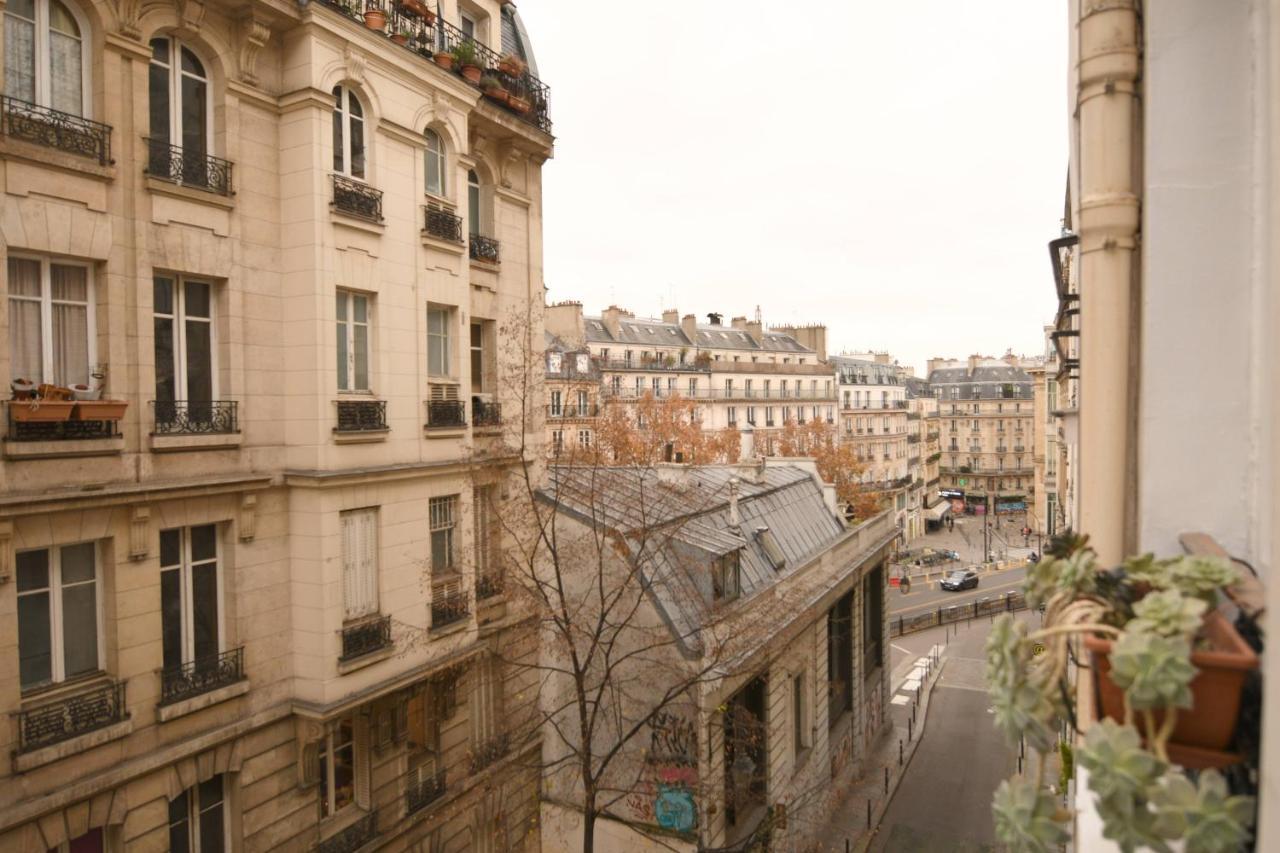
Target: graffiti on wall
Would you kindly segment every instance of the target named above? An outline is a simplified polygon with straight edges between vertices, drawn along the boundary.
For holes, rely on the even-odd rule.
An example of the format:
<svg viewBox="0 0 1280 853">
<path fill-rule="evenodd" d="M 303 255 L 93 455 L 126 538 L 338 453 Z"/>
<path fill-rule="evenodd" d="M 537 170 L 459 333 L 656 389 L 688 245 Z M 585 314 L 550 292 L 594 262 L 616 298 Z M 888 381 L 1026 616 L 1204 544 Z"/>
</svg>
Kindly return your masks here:
<svg viewBox="0 0 1280 853">
<path fill-rule="evenodd" d="M 882 678 L 876 678 L 872 687 L 867 688 L 863 716 L 865 721 L 864 736 L 864 751 L 869 751 L 885 722 L 884 714 L 885 706 L 883 694 L 883 682 Z"/>
<path fill-rule="evenodd" d="M 650 742 L 644 768 L 635 793 L 626 800 L 635 816 L 675 831 L 692 831 L 697 825 L 694 792 L 698 779 L 697 760 L 697 735 L 695 725 L 683 716 L 663 711 L 656 715 L 651 723 Z"/>
</svg>

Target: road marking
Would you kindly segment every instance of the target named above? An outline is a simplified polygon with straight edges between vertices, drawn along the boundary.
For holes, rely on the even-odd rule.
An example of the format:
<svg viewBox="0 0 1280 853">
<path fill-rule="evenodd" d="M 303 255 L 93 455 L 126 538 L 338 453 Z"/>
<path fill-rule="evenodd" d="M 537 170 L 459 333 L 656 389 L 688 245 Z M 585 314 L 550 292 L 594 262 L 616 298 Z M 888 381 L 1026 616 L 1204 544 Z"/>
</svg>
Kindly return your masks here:
<svg viewBox="0 0 1280 853">
<path fill-rule="evenodd" d="M 899 690 L 912 691 L 917 690 L 921 683 L 919 678 L 912 677 L 904 681 L 902 685 L 898 688 Z"/>
<path fill-rule="evenodd" d="M 925 609 L 937 609 L 952 606 L 963 606 L 970 605 L 982 596 L 976 595 L 970 599 L 947 604 L 947 599 L 939 599 L 932 602 L 892 611 L 890 617 L 899 616 L 914 611 Z M 983 594 L 1017 587 L 1023 584 L 1022 579 L 1008 583 L 979 590 Z"/>
<path fill-rule="evenodd" d="M 910 702 L 912 700 L 908 696 L 899 694 L 894 696 L 890 701 L 894 705 L 904 705 Z"/>
</svg>

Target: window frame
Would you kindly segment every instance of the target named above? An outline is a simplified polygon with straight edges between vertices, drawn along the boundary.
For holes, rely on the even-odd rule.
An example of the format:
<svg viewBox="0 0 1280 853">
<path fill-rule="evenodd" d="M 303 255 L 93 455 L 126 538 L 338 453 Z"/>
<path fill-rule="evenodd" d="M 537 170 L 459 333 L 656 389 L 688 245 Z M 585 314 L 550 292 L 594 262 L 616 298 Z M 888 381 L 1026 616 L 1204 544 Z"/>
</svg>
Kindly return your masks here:
<svg viewBox="0 0 1280 853">
<path fill-rule="evenodd" d="M 380 551 L 381 543 L 379 506 L 346 509 L 339 513 L 339 542 L 341 562 L 340 566 L 343 597 L 343 613 L 344 623 L 365 619 L 380 612 Z M 347 593 L 349 584 L 355 594 L 363 592 L 370 601 L 349 600 Z M 358 527 L 365 523 L 372 543 L 363 543 L 357 539 L 363 535 Z M 348 550 L 347 527 L 352 527 L 353 551 Z M 371 564 L 362 568 L 359 564 L 371 554 Z M 355 571 L 355 576 L 348 582 L 348 571 Z M 365 589 L 359 590 L 363 578 Z M 358 519 L 372 519 L 366 523 Z"/>
<path fill-rule="evenodd" d="M 716 557 L 713 562 L 711 577 L 713 601 L 725 603 L 738 599 L 741 595 L 741 554 L 739 550 L 732 550 Z"/>
<path fill-rule="evenodd" d="M 430 561 L 429 565 L 432 579 L 437 580 L 443 577 L 452 577 L 460 573 L 461 569 L 458 558 L 458 514 L 460 503 L 460 494 L 431 496 L 428 500 L 428 510 Z M 437 566 L 436 555 L 436 533 L 443 533 L 448 558 L 446 567 Z M 447 508 L 447 514 L 443 511 Z"/>
<path fill-rule="evenodd" d="M 338 101 L 333 105 L 332 120 L 340 123 L 341 151 L 335 151 L 333 161 L 334 173 L 364 183 L 368 183 L 370 145 L 368 132 L 367 111 L 362 98 L 350 86 L 339 83 L 332 88 L 331 93 Z M 362 148 L 363 159 L 360 165 L 360 174 L 356 174 L 351 146 L 352 126 L 356 121 L 361 125 Z M 358 114 L 351 109 L 352 100 L 359 106 Z"/>
<path fill-rule="evenodd" d="M 30 102 L 51 109 L 58 109 L 52 105 L 52 57 L 50 47 L 50 23 L 49 6 L 52 0 L 33 0 L 34 18 L 29 20 L 33 27 L 33 96 Z M 76 4 L 67 0 L 59 0 L 60 4 L 67 9 L 80 31 L 79 36 L 81 70 L 79 110 L 72 114 L 85 118 L 91 118 L 93 109 L 92 66 L 93 62 L 90 47 L 94 34 L 90 21 Z M 24 21 L 29 21 L 7 7 L 3 17 L 13 16 Z M 4 94 L 8 95 L 8 74 Z M 7 22 L 4 29 L 8 31 Z"/>
<path fill-rule="evenodd" d="M 361 763 L 357 748 L 359 740 L 356 729 L 357 720 L 354 714 L 349 713 L 335 719 L 327 728 L 319 744 L 318 755 L 318 796 L 321 820 L 325 821 L 358 806 L 359 777 L 361 770 Z M 338 749 L 349 748 L 351 756 L 350 763 L 352 776 L 350 800 L 338 806 L 334 782 L 335 758 Z M 335 747 L 335 733 L 340 731 L 344 722 L 349 724 L 350 739 Z"/>
<path fill-rule="evenodd" d="M 201 845 L 201 816 L 212 810 L 215 806 L 219 808 L 222 827 L 222 843 L 219 853 L 225 853 L 232 848 L 231 840 L 230 801 L 227 774 L 216 774 L 214 778 L 220 779 L 220 798 L 213 806 L 205 807 L 200 798 L 200 788 L 205 783 L 199 782 L 181 792 L 178 798 L 168 801 L 169 812 L 167 822 L 171 849 L 176 849 L 173 844 L 173 834 L 176 827 L 185 826 L 187 835 L 186 850 L 190 853 L 212 853 L 203 849 Z M 184 804 L 185 815 L 175 821 L 173 812 L 175 804 L 181 800 Z"/>
<path fill-rule="evenodd" d="M 18 681 L 21 693 L 30 693 L 72 681 L 91 677 L 105 670 L 105 642 L 103 618 L 104 613 L 103 594 L 104 580 L 100 565 L 103 556 L 97 540 L 84 540 L 76 542 L 51 544 L 41 547 L 15 551 L 15 596 L 17 600 L 47 591 L 48 603 L 50 666 L 50 679 L 25 685 L 21 680 L 21 629 L 15 641 L 19 657 Z M 92 582 L 94 589 L 95 638 L 97 657 L 96 668 L 69 676 L 66 673 L 66 644 L 63 612 L 62 549 L 88 544 L 92 546 L 94 575 Z M 17 591 L 17 561 L 22 555 L 42 551 L 49 553 L 47 563 L 48 573 L 46 586 L 33 590 Z M 15 627 L 18 627 L 20 609 L 15 605 Z M 90 582 L 82 581 L 70 586 L 80 586 Z"/>
<path fill-rule="evenodd" d="M 443 137 L 439 131 L 431 127 L 426 127 L 423 132 L 424 140 L 424 194 L 437 199 L 446 200 L 449 183 L 447 179 L 447 149 Z M 430 181 L 433 157 L 436 161 L 436 169 L 438 177 L 438 186 L 433 188 Z M 432 142 L 433 138 L 436 144 L 433 148 Z"/>
<path fill-rule="evenodd" d="M 210 402 L 220 399 L 219 376 L 219 347 L 217 297 L 218 291 L 214 280 L 196 276 L 187 276 L 175 273 L 155 272 L 152 277 L 153 283 L 152 325 L 153 343 L 153 354 L 155 347 L 155 321 L 159 318 L 167 318 L 172 324 L 174 400 L 165 402 L 190 401 L 187 366 L 190 359 L 187 336 L 187 321 L 207 323 L 209 327 L 210 391 Z M 188 316 L 186 304 L 186 283 L 202 284 L 209 289 L 209 316 L 205 318 Z M 170 282 L 173 310 L 173 314 L 162 314 L 155 308 L 154 289 L 163 278 Z M 157 369 L 153 377 L 153 382 L 159 374 Z M 159 402 L 159 390 L 157 386 L 156 397 Z M 152 366 L 158 368 L 158 359 Z"/>
<path fill-rule="evenodd" d="M 171 33 L 159 33 L 147 41 L 153 52 L 149 58 L 148 75 L 152 65 L 160 65 L 167 69 L 169 126 L 168 131 L 169 144 L 185 152 L 185 146 L 174 142 L 182 142 L 183 116 L 182 81 L 186 75 L 205 82 L 204 117 L 206 126 L 204 155 L 212 157 L 214 150 L 214 127 L 213 82 L 209 73 L 209 64 L 191 44 Z M 200 64 L 205 76 L 194 75 L 182 69 L 181 54 L 182 49 L 188 50 Z M 154 42 L 162 39 L 168 42 L 170 47 L 168 63 L 160 63 L 154 56 Z M 156 131 L 148 125 L 148 132 L 153 139 Z M 150 92 L 148 88 L 148 120 L 150 113 Z"/>
<path fill-rule="evenodd" d="M 346 345 L 346 368 L 338 365 L 339 352 L 335 352 L 336 387 L 339 393 L 356 394 L 372 394 L 373 376 L 373 360 L 374 298 L 372 294 L 338 287 L 335 292 L 335 335 L 342 329 Z M 357 359 L 355 330 L 357 326 L 363 326 L 365 330 L 364 353 L 365 361 L 365 388 L 357 387 Z M 361 322 L 356 320 L 355 308 L 357 298 L 365 301 L 365 320 Z M 338 311 L 337 300 L 345 300 L 345 317 Z M 344 373 L 347 387 L 343 387 Z"/>
<path fill-rule="evenodd" d="M 435 378 L 454 379 L 452 349 L 454 314 L 454 307 L 428 303 L 427 308 L 427 375 Z M 432 359 L 433 338 L 437 339 L 442 338 L 443 342 L 441 353 L 444 360 L 443 371 L 433 370 Z M 443 326 L 443 334 L 432 330 L 432 314 L 442 315 L 444 319 Z"/>
<path fill-rule="evenodd" d="M 38 382 L 34 377 L 13 377 L 18 378 L 31 378 L 37 385 L 47 382 L 58 384 L 67 377 L 54 377 L 53 308 L 55 304 L 80 304 L 65 300 L 53 300 L 51 267 L 57 265 L 84 269 L 86 274 L 86 290 L 87 380 L 91 383 L 97 362 L 97 347 L 94 264 L 46 255 L 11 250 L 8 256 L 6 267 L 7 295 L 10 302 L 5 306 L 11 309 L 11 303 L 16 300 L 40 305 L 40 323 L 41 375 Z M 40 299 L 14 294 L 12 284 L 12 274 L 9 266 L 14 260 L 36 262 L 40 267 Z M 14 311 L 9 310 L 10 334 L 10 347 L 13 341 L 12 328 Z M 10 349 L 10 362 L 12 370 L 12 349 Z"/>
<path fill-rule="evenodd" d="M 212 560 L 215 572 L 216 612 L 216 649 L 215 656 L 227 650 L 225 571 L 222 558 L 221 531 L 216 523 L 161 529 L 160 536 L 176 530 L 180 538 L 180 554 L 178 563 L 165 565 L 161 556 L 160 576 L 163 580 L 164 572 L 178 571 L 179 575 L 181 650 L 179 664 L 189 664 L 202 660 L 195 655 L 195 617 L 196 603 L 192 576 L 196 567 L 208 564 L 209 560 L 194 561 L 192 532 L 197 528 L 213 527 L 214 556 Z M 164 621 L 162 585 L 162 626 Z"/>
</svg>

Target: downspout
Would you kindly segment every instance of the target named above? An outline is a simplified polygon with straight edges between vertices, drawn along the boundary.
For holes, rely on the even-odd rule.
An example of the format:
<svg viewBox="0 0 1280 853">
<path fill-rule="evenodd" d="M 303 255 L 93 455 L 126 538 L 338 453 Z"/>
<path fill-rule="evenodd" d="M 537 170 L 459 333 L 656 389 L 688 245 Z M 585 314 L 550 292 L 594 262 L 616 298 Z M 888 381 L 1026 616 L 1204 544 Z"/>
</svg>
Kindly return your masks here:
<svg viewBox="0 0 1280 853">
<path fill-rule="evenodd" d="M 1080 0 L 1078 31 L 1078 85 L 1076 96 L 1079 132 L 1079 209 L 1077 232 L 1080 238 L 1080 455 L 1079 500 L 1081 525 L 1104 565 L 1119 563 L 1135 544 L 1138 378 L 1139 275 L 1138 243 L 1140 218 L 1141 106 L 1138 90 L 1141 34 L 1137 0 Z"/>
</svg>

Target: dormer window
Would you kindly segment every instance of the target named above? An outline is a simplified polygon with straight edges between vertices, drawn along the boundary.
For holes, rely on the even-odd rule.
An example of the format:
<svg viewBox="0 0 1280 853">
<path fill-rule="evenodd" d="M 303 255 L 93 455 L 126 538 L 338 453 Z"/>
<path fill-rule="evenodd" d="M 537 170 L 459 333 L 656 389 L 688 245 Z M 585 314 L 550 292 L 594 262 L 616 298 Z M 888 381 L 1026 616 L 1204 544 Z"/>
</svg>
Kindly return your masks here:
<svg viewBox="0 0 1280 853">
<path fill-rule="evenodd" d="M 785 566 L 785 556 L 775 536 L 768 527 L 758 527 L 755 532 L 755 537 L 775 571 L 781 571 Z"/>
<path fill-rule="evenodd" d="M 739 597 L 741 589 L 740 582 L 740 553 L 737 549 L 715 558 L 712 569 L 712 579 L 713 597 L 715 601 L 730 601 Z"/>
</svg>

